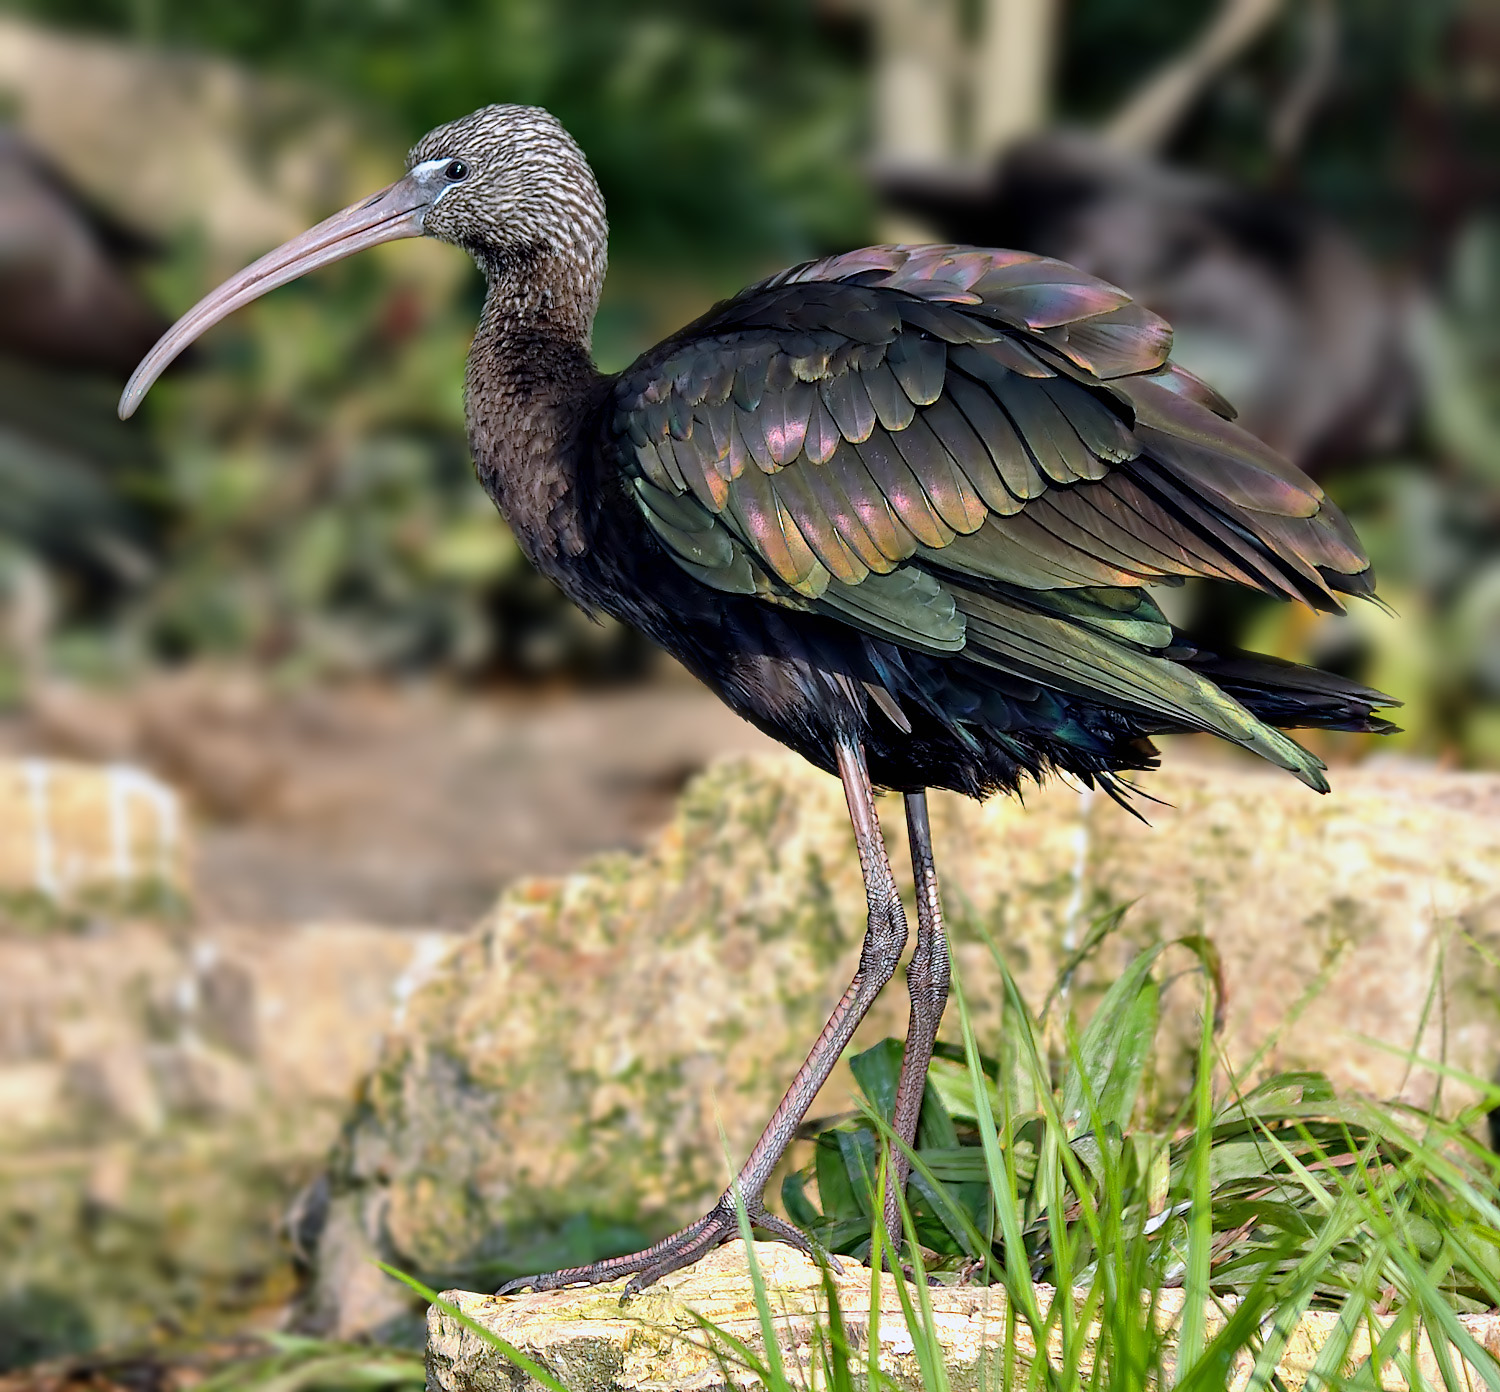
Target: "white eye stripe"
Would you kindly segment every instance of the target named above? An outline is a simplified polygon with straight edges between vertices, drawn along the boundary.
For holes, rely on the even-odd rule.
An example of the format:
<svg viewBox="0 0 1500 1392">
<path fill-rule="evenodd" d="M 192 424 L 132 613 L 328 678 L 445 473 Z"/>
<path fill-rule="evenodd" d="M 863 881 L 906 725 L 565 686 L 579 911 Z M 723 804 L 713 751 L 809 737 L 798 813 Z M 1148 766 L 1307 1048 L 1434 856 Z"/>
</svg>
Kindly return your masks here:
<svg viewBox="0 0 1500 1392">
<path fill-rule="evenodd" d="M 466 180 L 473 167 L 467 161 L 451 155 L 422 160 L 413 165 L 407 176 L 431 190 L 431 206 L 438 204 L 456 184 Z M 464 165 L 463 179 L 456 179 L 447 172 L 456 164 Z"/>
</svg>

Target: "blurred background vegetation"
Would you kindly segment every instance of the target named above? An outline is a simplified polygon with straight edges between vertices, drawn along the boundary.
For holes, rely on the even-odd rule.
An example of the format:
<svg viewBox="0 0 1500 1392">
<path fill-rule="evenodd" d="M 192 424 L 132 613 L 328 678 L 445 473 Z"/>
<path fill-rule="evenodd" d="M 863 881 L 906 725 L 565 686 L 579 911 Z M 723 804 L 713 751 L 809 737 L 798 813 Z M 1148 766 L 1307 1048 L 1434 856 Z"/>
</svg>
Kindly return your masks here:
<svg viewBox="0 0 1500 1392">
<path fill-rule="evenodd" d="M 204 6 L 191 0 L 10 0 L 0 36 L 0 89 L 14 119 L 9 174 L 0 172 L 0 289 L 50 276 L 77 312 L 83 253 L 56 269 L 63 235 L 28 210 L 41 197 L 92 251 L 102 277 L 74 336 L 39 337 L 20 295 L 0 317 L 0 605 L 0 701 L 23 704 L 32 685 L 55 677 L 118 684 L 157 666 L 207 658 L 250 662 L 289 682 L 433 670 L 466 681 L 640 678 L 650 659 L 630 634 L 592 627 L 531 574 L 471 477 L 461 418 L 461 366 L 482 288 L 454 251 L 402 246 L 323 272 L 238 314 L 155 392 L 141 424 L 114 424 L 112 398 L 138 350 L 227 270 L 397 171 L 401 151 L 428 127 L 491 101 L 535 102 L 555 110 L 594 162 L 612 215 L 612 269 L 595 341 L 602 367 L 615 368 L 718 297 L 785 263 L 895 234 L 949 236 L 1065 254 L 1117 279 L 1178 322 L 1180 357 L 1245 405 L 1248 419 L 1316 474 L 1357 520 L 1392 606 L 1327 620 L 1218 595 L 1191 596 L 1177 612 L 1238 641 L 1360 674 L 1406 701 L 1404 749 L 1464 765 L 1500 762 L 1500 22 L 1486 0 L 1012 0 L 912 7 L 885 0 L 612 3 L 608 0 L 281 0 Z M 112 78 L 43 91 L 47 61 Z M 1009 5 L 1000 49 L 974 34 Z"/>
<path fill-rule="evenodd" d="M 594 162 L 612 217 L 611 269 L 594 349 L 609 370 L 754 278 L 798 260 L 884 238 L 952 238 L 1059 254 L 1125 286 L 1177 325 L 1177 353 L 1348 508 L 1373 556 L 1389 611 L 1365 604 L 1336 620 L 1204 587 L 1171 595 L 1174 618 L 1227 640 L 1361 675 L 1407 703 L 1396 740 L 1324 742 L 1330 757 L 1398 754 L 1500 768 L 1500 10 L 1488 0 L 397 0 L 0 0 L 0 733 L 25 751 L 145 761 L 198 804 L 206 921 L 227 901 L 226 922 L 466 923 L 545 841 L 566 859 L 635 834 L 635 803 L 654 826 L 687 770 L 686 712 L 658 689 L 629 693 L 587 748 L 575 721 L 527 751 L 458 717 L 565 705 L 512 694 L 660 679 L 661 668 L 632 634 L 591 624 L 531 572 L 472 476 L 462 423 L 461 372 L 483 287 L 460 252 L 428 243 L 388 246 L 279 290 L 208 335 L 123 426 L 113 412 L 124 377 L 161 330 L 225 274 L 396 174 L 403 152 L 425 129 L 491 101 L 538 102 L 558 113 Z M 236 1137 L 177 1169 L 197 1116 L 183 1110 L 159 1136 L 100 1121 L 147 1155 L 134 1169 L 96 1165 L 84 1146 L 22 1158 L 37 1182 L 0 1214 L 0 1368 L 148 1328 L 195 1333 L 193 1310 L 281 1307 L 294 1280 L 276 1228 L 289 1195 L 322 1166 L 326 1136 L 269 1162 Z M 581 762 L 646 725 L 639 700 L 674 736 L 582 779 Z M 406 1385 L 409 1364 L 351 1372 L 346 1385 Z M 106 727 L 134 702 L 149 709 L 117 739 Z M 585 838 L 576 826 L 608 802 L 619 812 Z M 198 1038 L 198 1014 L 181 1013 L 183 1050 Z M 32 1048 L 24 1010 L 8 1047 Z"/>
</svg>

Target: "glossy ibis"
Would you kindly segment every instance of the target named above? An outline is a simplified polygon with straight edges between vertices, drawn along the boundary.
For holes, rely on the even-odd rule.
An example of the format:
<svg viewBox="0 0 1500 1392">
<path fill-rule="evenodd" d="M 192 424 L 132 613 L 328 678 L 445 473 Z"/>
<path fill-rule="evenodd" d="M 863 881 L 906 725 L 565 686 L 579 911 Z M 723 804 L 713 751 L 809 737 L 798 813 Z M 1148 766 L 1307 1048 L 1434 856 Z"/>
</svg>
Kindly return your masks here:
<svg viewBox="0 0 1500 1392">
<path fill-rule="evenodd" d="M 542 1289 L 630 1276 L 629 1293 L 688 1263 L 736 1233 L 735 1191 L 759 1229 L 807 1249 L 805 1237 L 765 1208 L 762 1191 L 806 1110 L 901 956 L 908 926 L 878 825 L 872 784 L 903 792 L 914 862 L 918 934 L 907 976 L 912 1012 L 893 1125 L 910 1141 L 948 983 L 948 958 L 924 790 L 938 786 L 981 798 L 1057 771 L 1124 798 L 1118 772 L 1153 767 L 1152 734 L 1209 730 L 1324 790 L 1321 762 L 1275 726 L 1379 730 L 1382 695 L 1313 669 L 1202 649 L 1172 629 L 1146 588 L 1206 576 L 1331 610 L 1373 588 L 1368 564 L 1348 523 L 1308 477 L 1231 423 L 1233 411 L 1209 386 L 1169 364 L 1170 328 L 1113 287 L 1062 263 L 1018 252 L 959 246 L 878 246 L 803 264 L 745 289 L 611 377 L 593 367 L 589 338 L 607 263 L 605 207 L 585 157 L 555 118 L 541 109 L 498 104 L 430 132 L 412 149 L 403 178 L 260 259 L 192 308 L 139 365 L 119 404 L 124 417 L 182 347 L 231 311 L 302 273 L 383 241 L 426 234 L 468 249 L 489 284 L 466 375 L 467 425 L 479 476 L 534 564 L 585 610 L 631 623 L 688 667 L 733 709 L 843 782 L 868 896 L 868 928 L 854 977 L 730 1189 L 696 1222 L 647 1250 L 509 1284 Z"/>
</svg>

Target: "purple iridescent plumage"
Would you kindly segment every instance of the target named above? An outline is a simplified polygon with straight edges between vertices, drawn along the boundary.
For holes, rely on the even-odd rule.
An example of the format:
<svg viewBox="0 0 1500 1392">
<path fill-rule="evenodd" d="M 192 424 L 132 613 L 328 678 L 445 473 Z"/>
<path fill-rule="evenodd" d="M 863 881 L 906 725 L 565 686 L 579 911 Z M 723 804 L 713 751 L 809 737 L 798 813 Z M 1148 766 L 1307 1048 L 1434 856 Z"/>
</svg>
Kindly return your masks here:
<svg viewBox="0 0 1500 1392">
<path fill-rule="evenodd" d="M 1195 576 L 1224 580 L 1338 611 L 1341 593 L 1370 593 L 1369 566 L 1346 522 L 1313 481 L 1232 422 L 1233 411 L 1211 387 L 1170 363 L 1171 328 L 1119 290 L 1067 265 L 1023 253 L 951 246 L 882 246 L 823 259 L 776 275 L 722 304 L 622 373 L 605 428 L 653 535 L 694 581 L 792 611 L 821 615 L 913 651 L 957 654 L 964 681 L 1054 685 L 1077 698 L 1118 704 L 1166 728 L 1211 728 L 1318 782 L 1316 762 L 1208 679 L 1210 661 L 1173 633 L 1142 588 Z M 1374 694 L 1349 686 L 1342 701 L 1307 718 L 1370 727 Z M 900 709 L 911 693 L 866 680 L 881 689 L 880 710 Z"/>
</svg>

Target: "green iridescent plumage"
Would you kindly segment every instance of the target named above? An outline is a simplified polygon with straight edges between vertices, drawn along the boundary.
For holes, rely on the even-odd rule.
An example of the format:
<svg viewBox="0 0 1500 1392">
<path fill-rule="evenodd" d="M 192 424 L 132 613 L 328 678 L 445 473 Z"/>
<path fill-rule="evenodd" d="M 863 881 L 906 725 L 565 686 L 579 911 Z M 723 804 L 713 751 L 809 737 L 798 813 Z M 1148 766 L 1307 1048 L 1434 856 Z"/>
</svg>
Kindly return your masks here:
<svg viewBox="0 0 1500 1392">
<path fill-rule="evenodd" d="M 1311 480 L 1232 423 L 1232 411 L 1212 389 L 1169 363 L 1170 329 L 1119 291 L 1065 265 L 1025 254 L 952 247 L 882 247 L 816 262 L 750 287 L 624 373 L 614 392 L 610 428 L 648 525 L 689 576 L 714 588 L 832 617 L 896 644 L 1027 677 L 1076 696 L 1116 704 L 1233 740 L 1322 787 L 1319 763 L 1199 672 L 1167 655 L 1176 637 L 1139 587 L 1197 576 L 1227 580 L 1337 610 L 1340 593 L 1369 593 L 1369 567 L 1344 519 Z"/>
</svg>

